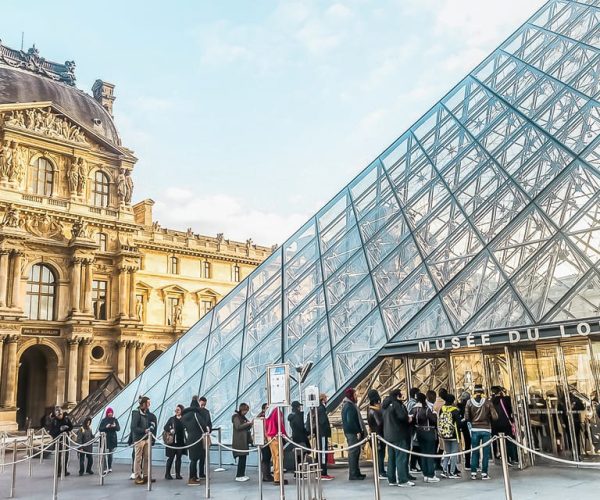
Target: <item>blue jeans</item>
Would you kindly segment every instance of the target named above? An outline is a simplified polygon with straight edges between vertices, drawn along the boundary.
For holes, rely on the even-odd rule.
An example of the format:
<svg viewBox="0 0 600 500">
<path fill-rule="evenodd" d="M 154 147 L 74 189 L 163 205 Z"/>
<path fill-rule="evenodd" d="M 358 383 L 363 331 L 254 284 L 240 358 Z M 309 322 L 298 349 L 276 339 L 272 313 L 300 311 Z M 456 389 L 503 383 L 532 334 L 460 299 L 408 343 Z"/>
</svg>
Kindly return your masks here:
<svg viewBox="0 0 600 500">
<path fill-rule="evenodd" d="M 388 445 L 388 468 L 387 472 L 388 482 L 392 484 L 402 484 L 408 481 L 408 454 L 400 451 Z M 404 439 L 402 440 L 394 441 L 392 444 L 405 449 L 409 449 L 410 443 L 408 439 Z"/>
<path fill-rule="evenodd" d="M 445 473 L 452 474 L 456 470 L 457 466 L 457 456 L 447 457 L 449 456 L 443 456 L 441 462 L 442 468 Z M 457 439 L 444 439 L 443 441 L 444 453 L 447 454 L 455 453 L 459 451 L 459 447 Z"/>
<path fill-rule="evenodd" d="M 485 431 L 471 431 L 471 446 L 474 448 L 491 439 L 491 432 Z M 490 457 L 490 447 L 488 444 L 483 450 L 482 469 L 482 473 L 488 474 L 488 465 Z M 473 473 L 477 472 L 480 456 L 480 450 L 474 450 L 471 455 L 471 472 Z"/>
</svg>

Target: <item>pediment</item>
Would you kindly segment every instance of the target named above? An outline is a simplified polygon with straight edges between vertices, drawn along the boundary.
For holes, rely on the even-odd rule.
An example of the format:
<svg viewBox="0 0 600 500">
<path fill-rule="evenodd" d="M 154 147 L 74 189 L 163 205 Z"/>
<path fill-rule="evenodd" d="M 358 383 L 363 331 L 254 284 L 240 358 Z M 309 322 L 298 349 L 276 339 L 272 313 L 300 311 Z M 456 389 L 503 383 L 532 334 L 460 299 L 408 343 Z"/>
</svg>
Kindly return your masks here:
<svg viewBox="0 0 600 500">
<path fill-rule="evenodd" d="M 217 299 L 222 296 L 215 291 L 210 288 L 203 288 L 194 292 L 198 297 L 203 296 L 209 296 Z"/>
<path fill-rule="evenodd" d="M 102 151 L 133 158 L 129 151 L 115 146 L 91 128 L 80 123 L 57 105 L 49 102 L 20 103 L 0 105 L 0 115 L 2 115 L 3 126 L 7 129 L 12 129 L 29 135 L 38 136 L 86 149 L 98 149 Z"/>
</svg>

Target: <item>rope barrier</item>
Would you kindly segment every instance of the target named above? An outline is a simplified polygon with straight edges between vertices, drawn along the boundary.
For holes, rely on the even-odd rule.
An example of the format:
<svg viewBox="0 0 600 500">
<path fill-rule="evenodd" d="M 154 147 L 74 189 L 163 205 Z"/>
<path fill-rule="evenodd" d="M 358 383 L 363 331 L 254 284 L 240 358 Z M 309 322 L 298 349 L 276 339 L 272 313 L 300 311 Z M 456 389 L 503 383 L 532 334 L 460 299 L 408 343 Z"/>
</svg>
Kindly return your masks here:
<svg viewBox="0 0 600 500">
<path fill-rule="evenodd" d="M 542 452 L 532 449 L 518 442 L 514 439 L 512 437 L 506 436 L 505 440 L 506 439 L 511 442 L 518 447 L 526 451 L 546 459 L 560 463 L 573 466 L 580 468 L 600 469 L 600 462 L 580 462 L 563 459 L 542 453 Z"/>
<path fill-rule="evenodd" d="M 402 452 L 413 455 L 428 458 L 438 458 L 458 456 L 462 456 L 484 448 L 491 445 L 495 440 L 501 439 L 496 435 L 486 442 L 481 444 L 476 447 L 470 448 L 469 449 L 453 453 L 434 454 L 429 454 L 421 453 L 406 449 L 400 447 L 389 442 L 380 436 L 377 436 L 377 439 L 388 446 Z"/>
<path fill-rule="evenodd" d="M 337 448 L 334 450 L 321 450 L 308 448 L 300 444 L 296 443 L 286 436 L 282 436 L 288 443 L 306 451 L 311 453 L 328 454 L 332 453 L 332 451 L 339 452 L 343 452 L 348 451 L 357 447 L 361 446 L 370 440 L 368 437 L 365 438 L 357 443 L 356 443 L 345 448 Z"/>
<path fill-rule="evenodd" d="M 41 450 L 37 452 L 29 456 L 29 455 L 21 459 L 15 461 L 9 462 L 4 462 L 3 465 L 8 466 L 15 464 L 21 463 L 25 461 L 29 460 L 38 456 L 44 452 L 44 450 Z M 54 443 L 56 443 L 59 438 L 59 436 L 52 441 L 48 443 L 48 447 L 49 446 Z"/>
</svg>

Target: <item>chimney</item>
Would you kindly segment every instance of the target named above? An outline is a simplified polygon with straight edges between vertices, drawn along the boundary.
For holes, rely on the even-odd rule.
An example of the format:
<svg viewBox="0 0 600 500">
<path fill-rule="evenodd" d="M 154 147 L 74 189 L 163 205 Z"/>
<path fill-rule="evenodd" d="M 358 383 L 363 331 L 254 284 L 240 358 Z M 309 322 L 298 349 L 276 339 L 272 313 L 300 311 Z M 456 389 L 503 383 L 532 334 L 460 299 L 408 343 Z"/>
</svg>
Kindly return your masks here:
<svg viewBox="0 0 600 500">
<path fill-rule="evenodd" d="M 113 103 L 115 99 L 114 92 L 115 85 L 98 79 L 93 85 L 92 90 L 94 99 L 98 102 L 107 110 L 111 117 L 113 117 Z"/>
<path fill-rule="evenodd" d="M 135 222 L 146 227 L 150 227 L 153 223 L 152 216 L 152 206 L 154 205 L 154 201 L 151 199 L 146 199 L 134 205 L 133 207 Z"/>
</svg>

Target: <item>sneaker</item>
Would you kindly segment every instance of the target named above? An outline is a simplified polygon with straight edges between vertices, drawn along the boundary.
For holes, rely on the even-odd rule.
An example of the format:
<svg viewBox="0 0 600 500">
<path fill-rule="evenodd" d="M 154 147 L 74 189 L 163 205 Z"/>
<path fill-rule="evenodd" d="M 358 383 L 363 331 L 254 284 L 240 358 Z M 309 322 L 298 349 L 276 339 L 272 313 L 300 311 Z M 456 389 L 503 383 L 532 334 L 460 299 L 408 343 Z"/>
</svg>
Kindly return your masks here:
<svg viewBox="0 0 600 500">
<path fill-rule="evenodd" d="M 132 473 L 129 478 L 131 480 L 135 480 L 136 478 L 136 477 L 135 473 Z"/>
<path fill-rule="evenodd" d="M 415 483 L 411 481 L 406 481 L 408 482 L 400 483 L 399 482 L 398 487 L 404 488 L 408 487 L 412 487 L 415 486 Z"/>
<path fill-rule="evenodd" d="M 387 479 L 387 475 L 385 474 L 379 474 L 379 476 L 378 476 L 380 480 L 382 480 Z"/>
<path fill-rule="evenodd" d="M 453 473 L 446 476 L 450 479 L 460 479 L 461 476 Z"/>
<path fill-rule="evenodd" d="M 326 481 L 330 481 L 336 478 L 332 477 L 334 476 L 328 475 L 322 475 L 321 478 L 321 480 Z"/>
<path fill-rule="evenodd" d="M 357 476 L 350 476 L 349 479 L 350 481 L 357 480 L 364 480 L 365 478 L 365 476 L 361 475 Z"/>
<path fill-rule="evenodd" d="M 477 473 L 475 472 L 471 472 L 471 480 L 477 480 Z"/>
<path fill-rule="evenodd" d="M 443 478 L 448 478 L 449 476 L 449 474 L 444 471 L 442 471 L 440 475 Z"/>
<path fill-rule="evenodd" d="M 249 477 L 247 476 L 243 476 L 241 477 L 237 477 L 236 476 L 235 481 L 240 482 L 245 482 L 249 480 Z"/>
<path fill-rule="evenodd" d="M 109 468 L 107 471 L 108 473 L 112 473 L 113 472 L 112 468 Z"/>
<path fill-rule="evenodd" d="M 440 479 L 438 477 L 434 476 L 432 477 L 424 477 L 424 482 L 429 483 L 435 483 L 440 481 Z"/>
<path fill-rule="evenodd" d="M 489 480 L 491 479 L 489 475 L 486 473 L 482 473 L 481 475 L 481 479 L 484 480 Z"/>
<path fill-rule="evenodd" d="M 141 485 L 146 484 L 146 480 L 145 482 L 144 479 L 140 478 L 136 478 L 135 480 L 135 484 L 137 485 Z"/>
<path fill-rule="evenodd" d="M 421 472 L 421 470 L 417 468 L 410 468 L 410 472 L 414 474 L 422 473 Z"/>
<path fill-rule="evenodd" d="M 388 486 L 397 486 L 398 484 L 396 483 L 388 482 Z"/>
<path fill-rule="evenodd" d="M 411 474 L 410 475 L 409 473 L 408 478 L 411 481 L 415 481 L 416 479 L 416 477 Z"/>
<path fill-rule="evenodd" d="M 197 479 L 191 478 L 193 479 L 189 479 L 187 483 L 188 486 L 199 486 L 201 483 L 199 479 Z"/>
</svg>

